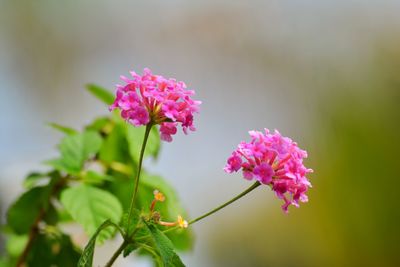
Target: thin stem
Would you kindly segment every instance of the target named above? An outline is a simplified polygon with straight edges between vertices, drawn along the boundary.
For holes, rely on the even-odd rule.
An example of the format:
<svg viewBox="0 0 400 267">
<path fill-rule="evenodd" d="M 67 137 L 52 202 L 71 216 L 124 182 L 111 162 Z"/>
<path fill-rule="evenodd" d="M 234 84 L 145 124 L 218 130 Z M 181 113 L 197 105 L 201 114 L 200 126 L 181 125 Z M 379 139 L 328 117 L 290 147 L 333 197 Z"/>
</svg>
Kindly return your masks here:
<svg viewBox="0 0 400 267">
<path fill-rule="evenodd" d="M 134 209 L 136 197 L 137 195 L 139 182 L 142 166 L 145 150 L 150 132 L 153 125 L 151 122 L 150 124 L 146 125 L 145 133 L 144 136 L 140 153 L 138 167 L 134 185 L 134 190 L 131 201 L 129 211 L 127 228 L 128 227 L 129 230 L 129 227 L 132 217 L 132 214 Z M 123 236 L 124 240 L 123 242 L 120 246 L 114 253 L 108 262 L 105 266 L 106 267 L 111 267 L 112 265 L 118 257 L 123 251 L 130 242 L 132 236 L 136 233 L 137 228 L 131 235 L 128 230 L 125 236 Z"/>
<path fill-rule="evenodd" d="M 127 240 L 124 240 L 123 242 L 110 259 L 105 266 L 106 267 L 111 267 L 112 265 L 118 257 L 126 247 L 129 243 Z"/>
<path fill-rule="evenodd" d="M 129 210 L 128 221 L 128 226 L 130 225 L 132 214 L 134 207 L 138 189 L 139 182 L 142 166 L 143 159 L 146 146 L 147 142 L 150 133 L 151 127 L 152 129 L 152 125 L 151 123 L 147 125 L 146 124 L 146 128 L 143 141 L 139 158 L 139 162 L 138 167 L 137 174 L 135 178 L 135 182 L 134 191 L 131 201 Z"/>
<path fill-rule="evenodd" d="M 227 206 L 232 203 L 241 198 L 247 194 L 252 191 L 256 188 L 261 185 L 259 182 L 255 182 L 255 183 L 250 186 L 250 187 L 227 202 L 210 211 L 199 217 L 188 222 L 189 226 L 191 224 L 193 224 L 209 216 Z M 176 227 L 172 227 L 163 231 L 163 233 L 167 233 L 175 230 L 181 228 L 178 226 L 174 226 Z M 142 240 L 147 238 L 151 236 L 149 234 L 148 236 L 144 236 L 136 239 L 136 241 Z"/>
<path fill-rule="evenodd" d="M 261 185 L 259 182 L 255 182 L 254 184 L 244 191 L 238 195 L 227 202 L 210 211 L 199 217 L 190 221 L 188 224 L 193 224 L 209 216 L 225 207 L 239 199 L 255 189 L 256 188 Z"/>
</svg>

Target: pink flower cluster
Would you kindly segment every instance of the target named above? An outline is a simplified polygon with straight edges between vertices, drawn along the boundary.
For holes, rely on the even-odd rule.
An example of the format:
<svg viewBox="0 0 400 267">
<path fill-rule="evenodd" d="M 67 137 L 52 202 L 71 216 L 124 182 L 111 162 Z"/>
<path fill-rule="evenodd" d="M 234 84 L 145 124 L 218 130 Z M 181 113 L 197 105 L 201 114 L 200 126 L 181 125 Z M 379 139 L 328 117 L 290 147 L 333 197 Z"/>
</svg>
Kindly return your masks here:
<svg viewBox="0 0 400 267">
<path fill-rule="evenodd" d="M 257 131 L 250 131 L 251 141 L 247 143 L 242 141 L 237 148 L 227 160 L 227 164 L 224 170 L 228 173 L 236 172 L 242 169 L 244 178 L 250 180 L 256 180 L 263 184 L 269 185 L 276 194 L 278 198 L 283 199 L 285 203 L 283 204 L 282 209 L 287 213 L 289 205 L 299 206 L 299 201 L 304 202 L 309 201 L 306 193 L 311 184 L 305 176 L 313 170 L 306 168 L 303 164 L 303 159 L 307 157 L 307 152 L 299 148 L 296 143 L 287 137 L 283 137 L 276 129 L 274 133 L 270 133 L 267 128 L 264 133 Z"/>
<path fill-rule="evenodd" d="M 177 130 L 177 125 L 180 123 L 186 135 L 189 130 L 194 131 L 193 118 L 193 114 L 199 111 L 200 101 L 193 100 L 191 97 L 195 94 L 193 90 L 186 90 L 185 83 L 171 78 L 167 79 L 162 76 L 153 74 L 149 69 L 145 68 L 142 76 L 132 71 L 131 73 L 132 79 L 121 75 L 121 79 L 126 82 L 126 85 L 117 85 L 116 99 L 109 109 L 112 110 L 117 108 L 121 110 L 121 116 L 130 123 L 136 126 L 146 125 L 150 123 L 160 125 L 161 139 L 168 142 L 172 142 L 172 135 L 176 134 Z"/>
</svg>

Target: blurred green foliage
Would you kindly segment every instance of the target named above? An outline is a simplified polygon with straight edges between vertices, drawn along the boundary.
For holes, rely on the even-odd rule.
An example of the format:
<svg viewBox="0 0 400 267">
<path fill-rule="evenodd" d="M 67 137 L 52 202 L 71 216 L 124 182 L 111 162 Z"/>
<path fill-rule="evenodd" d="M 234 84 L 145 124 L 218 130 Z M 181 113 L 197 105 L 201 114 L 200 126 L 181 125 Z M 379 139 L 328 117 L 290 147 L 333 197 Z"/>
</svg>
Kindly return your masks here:
<svg viewBox="0 0 400 267">
<path fill-rule="evenodd" d="M 128 210 L 133 190 L 133 176 L 137 168 L 140 149 L 145 129 L 131 127 L 117 115 L 113 115 L 96 119 L 81 132 L 68 127 L 53 123 L 49 126 L 65 134 L 59 145 L 60 157 L 45 162 L 54 169 L 44 173 L 34 172 L 28 175 L 24 183 L 26 190 L 9 208 L 7 214 L 7 225 L 3 227 L 7 242 L 7 254 L 0 259 L 0 266 L 14 266 L 22 263 L 26 266 L 66 266 L 92 266 L 93 257 L 96 241 L 100 243 L 115 236 L 116 229 L 125 236 L 125 232 L 132 232 L 132 225 L 126 225 L 124 211 Z M 129 238 L 141 237 L 142 241 L 123 253 L 126 257 L 134 250 L 138 249 L 140 255 L 150 255 L 159 266 L 184 266 L 173 248 L 187 250 L 191 248 L 193 237 L 190 229 L 171 231 L 167 236 L 162 233 L 163 228 L 149 219 L 143 225 L 142 216 L 148 216 L 150 205 L 154 198 L 153 191 L 158 190 L 165 195 L 166 201 L 157 205 L 155 209 L 163 220 L 176 221 L 178 214 L 186 215 L 172 186 L 163 177 L 144 171 L 140 181 L 136 206 L 139 210 L 134 213 L 136 219 L 132 221 L 133 226 L 141 224 L 142 229 Z M 80 224 L 88 236 L 94 236 L 89 241 L 79 262 L 82 252 L 78 244 L 74 244 L 59 224 L 74 223 Z M 161 145 L 158 130 L 155 125 L 150 133 L 145 157 L 157 158 Z M 101 87 L 90 84 L 87 90 L 108 105 L 113 98 L 112 94 Z"/>
</svg>

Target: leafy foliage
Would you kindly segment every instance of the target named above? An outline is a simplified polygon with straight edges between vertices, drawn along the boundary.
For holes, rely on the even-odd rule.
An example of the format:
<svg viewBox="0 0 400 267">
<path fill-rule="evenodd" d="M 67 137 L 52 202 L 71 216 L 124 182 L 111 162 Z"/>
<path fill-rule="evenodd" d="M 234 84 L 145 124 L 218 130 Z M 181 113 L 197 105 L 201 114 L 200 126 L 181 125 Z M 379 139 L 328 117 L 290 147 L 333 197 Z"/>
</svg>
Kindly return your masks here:
<svg viewBox="0 0 400 267">
<path fill-rule="evenodd" d="M 166 202 L 157 204 L 155 209 L 163 219 L 175 221 L 178 214 L 185 216 L 185 212 L 172 186 L 160 176 L 152 175 L 143 169 L 136 204 L 132 219 L 128 225 L 127 214 L 133 190 L 133 178 L 137 170 L 138 159 L 145 129 L 141 127 L 137 128 L 126 124 L 115 112 L 108 116 L 97 118 L 81 131 L 55 123 L 48 124 L 65 135 L 58 146 L 60 157 L 46 162 L 52 169 L 45 172 L 31 172 L 24 181 L 25 191 L 10 207 L 7 213 L 7 225 L 5 233 L 7 237 L 7 255 L 0 259 L 0 266 L 15 266 L 29 242 L 33 243 L 23 261 L 25 266 L 57 266 L 61 267 L 76 266 L 92 266 L 95 245 L 113 237 L 116 227 L 125 238 L 133 235 L 133 239 L 146 237 L 152 239 L 142 243 L 131 240 L 124 250 L 123 255 L 127 256 L 135 250 L 140 255 L 151 255 L 155 263 L 161 266 L 183 266 L 174 249 L 173 244 L 179 249 L 189 249 L 193 240 L 191 232 L 187 229 L 169 232 L 168 237 L 161 232 L 162 228 L 152 223 L 149 214 L 149 207 L 153 199 L 153 192 L 156 188 L 165 194 Z M 81 225 L 88 236 L 92 236 L 82 254 L 78 245 L 73 243 L 69 235 L 63 233 L 58 225 L 62 223 L 77 223 Z M 153 127 L 146 147 L 145 158 L 157 159 L 161 144 L 157 128 Z M 112 103 L 114 96 L 107 90 L 99 86 L 91 84 L 87 86 L 88 91 L 107 105 Z M 147 218 L 149 225 L 144 224 L 140 218 Z"/>
<path fill-rule="evenodd" d="M 6 249 L 9 255 L 13 256 L 17 256 L 21 254 L 28 240 L 28 236 L 26 235 L 19 235 L 13 234 L 8 237 Z"/>
<path fill-rule="evenodd" d="M 122 215 L 122 207 L 118 199 L 106 191 L 87 185 L 82 184 L 78 186 L 69 188 L 63 191 L 61 198 L 61 202 L 69 213 L 70 213 L 73 219 L 82 225 L 86 233 L 90 236 L 94 234 L 99 226 L 106 220 L 109 219 L 114 222 L 119 222 Z M 101 241 L 110 237 L 114 233 L 111 231 L 102 231 L 99 237 Z"/>
<path fill-rule="evenodd" d="M 139 248 L 140 248 L 140 244 L 136 243 L 132 243 L 128 245 L 123 251 L 123 257 L 127 257 L 129 255 L 134 251 Z"/>
<path fill-rule="evenodd" d="M 48 187 L 36 187 L 31 189 L 22 195 L 9 209 L 7 215 L 7 220 L 8 224 L 11 228 L 16 234 L 26 234 L 30 231 L 31 226 L 35 221 L 39 214 L 41 209 L 43 209 L 44 204 L 48 195 Z"/>
<path fill-rule="evenodd" d="M 124 229 L 128 236 L 132 235 L 132 234 L 136 228 L 140 220 L 141 214 L 140 210 L 134 209 L 132 213 L 132 216 L 130 222 L 129 219 L 129 212 L 126 212 L 123 216 L 121 223 L 121 227 Z"/>
<path fill-rule="evenodd" d="M 126 126 L 123 122 L 118 124 L 113 124 L 112 130 L 105 138 L 100 150 L 99 155 L 99 159 L 105 162 L 110 164 L 113 162 L 127 162 L 130 158 L 129 152 L 128 143 L 125 132 L 126 132 Z"/>
<path fill-rule="evenodd" d="M 86 87 L 88 91 L 94 95 L 96 97 L 103 102 L 108 105 L 110 105 L 112 104 L 114 99 L 114 95 L 106 89 L 100 86 L 93 84 L 88 84 Z"/>
<path fill-rule="evenodd" d="M 103 184 L 106 181 L 113 181 L 114 179 L 112 176 L 94 171 L 93 170 L 89 170 L 86 172 L 84 172 L 82 176 L 83 182 L 90 184 L 99 185 Z"/>
<path fill-rule="evenodd" d="M 86 131 L 82 133 L 66 136 L 62 141 L 60 145 L 61 158 L 46 162 L 55 168 L 55 169 L 66 172 L 73 175 L 79 174 L 82 169 L 84 162 L 91 156 L 97 153 L 101 147 L 102 139 L 99 134 L 93 131 Z"/>
<path fill-rule="evenodd" d="M 140 206 L 144 207 L 147 212 L 150 206 L 145 203 L 150 203 L 153 197 L 153 191 L 156 189 L 163 193 L 166 197 L 164 202 L 157 204 L 156 209 L 161 215 L 163 220 L 170 221 L 176 220 L 178 215 L 186 217 L 186 212 L 182 206 L 180 202 L 176 192 L 172 186 L 164 179 L 160 176 L 156 175 L 152 175 L 146 172 L 144 172 L 141 178 L 140 183 L 140 189 L 139 196 Z M 193 242 L 193 235 L 191 229 L 178 229 L 174 231 L 167 234 L 177 248 L 181 250 L 186 250 L 190 249 Z"/>
<path fill-rule="evenodd" d="M 78 132 L 78 131 L 72 128 L 55 123 L 49 123 L 48 125 L 53 128 L 63 133 L 68 135 L 77 134 Z"/>
<path fill-rule="evenodd" d="M 173 244 L 172 243 L 165 234 L 161 232 L 158 228 L 153 225 L 149 224 L 146 223 L 147 228 L 148 228 L 152 238 L 161 257 L 164 266 L 167 267 L 180 267 L 185 266 L 182 262 L 178 255 L 175 253 Z"/>
<path fill-rule="evenodd" d="M 80 258 L 77 266 L 80 267 L 90 267 L 92 266 L 93 258 L 94 251 L 97 237 L 98 237 L 101 232 L 102 231 L 110 226 L 114 225 L 110 220 L 106 220 L 106 221 L 102 223 L 93 235 L 84 249 Z"/>
<path fill-rule="evenodd" d="M 145 127 L 127 127 L 127 138 L 129 146 L 129 151 L 132 158 L 137 162 L 138 160 L 145 131 Z M 156 127 L 152 127 L 149 137 L 147 147 L 146 145 L 145 157 L 150 157 L 157 158 L 160 147 L 160 140 L 159 133 Z"/>
<path fill-rule="evenodd" d="M 37 239 L 35 240 L 27 259 L 28 266 L 50 266 L 67 267 L 71 267 L 75 266 L 80 256 L 80 252 L 72 243 L 70 239 L 67 235 L 63 234 L 61 236 L 57 236 L 39 235 Z"/>
<path fill-rule="evenodd" d="M 37 185 L 37 183 L 47 177 L 48 177 L 48 174 L 45 173 L 33 172 L 26 177 L 23 184 L 26 189 L 30 189 Z"/>
</svg>

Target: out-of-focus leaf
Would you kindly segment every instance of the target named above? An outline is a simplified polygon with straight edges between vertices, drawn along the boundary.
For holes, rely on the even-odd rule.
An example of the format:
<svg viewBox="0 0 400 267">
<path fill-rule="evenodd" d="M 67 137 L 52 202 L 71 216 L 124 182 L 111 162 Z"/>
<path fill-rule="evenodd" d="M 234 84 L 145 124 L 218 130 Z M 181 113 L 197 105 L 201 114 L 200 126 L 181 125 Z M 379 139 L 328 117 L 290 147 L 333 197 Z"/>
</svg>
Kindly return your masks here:
<svg viewBox="0 0 400 267">
<path fill-rule="evenodd" d="M 26 189 L 30 189 L 35 186 L 36 186 L 39 181 L 43 179 L 48 177 L 48 174 L 44 173 L 32 172 L 34 173 L 30 173 L 25 179 L 23 184 Z"/>
<path fill-rule="evenodd" d="M 87 128 L 84 129 L 88 130 L 105 133 L 108 133 L 109 131 L 108 129 L 112 127 L 112 125 L 111 121 L 109 117 L 101 117 L 96 119 L 92 122 L 92 123 L 85 127 Z"/>
<path fill-rule="evenodd" d="M 124 213 L 124 214 L 121 221 L 121 226 L 124 231 L 129 235 L 134 231 L 140 219 L 141 212 L 139 210 L 135 209 L 134 209 L 132 213 L 132 217 L 130 221 L 128 220 L 129 212 Z M 128 224 L 129 222 L 129 226 Z"/>
<path fill-rule="evenodd" d="M 17 201 L 12 204 L 7 213 L 7 217 L 8 225 L 12 228 L 15 233 L 20 234 L 24 234 L 28 233 L 32 225 L 35 221 L 38 215 L 40 210 L 44 207 L 44 203 L 48 197 L 49 189 L 48 187 L 35 187 L 21 195 Z"/>
<path fill-rule="evenodd" d="M 51 225 L 56 225 L 58 223 L 59 219 L 59 217 L 57 211 L 52 204 L 50 204 L 47 209 L 45 213 L 45 215 L 43 219 L 46 223 L 46 224 Z"/>
<path fill-rule="evenodd" d="M 21 254 L 28 240 L 28 236 L 26 235 L 18 235 L 12 234 L 8 236 L 6 246 L 7 251 L 10 256 L 17 257 Z"/>
<path fill-rule="evenodd" d="M 116 124 L 112 129 L 112 130 L 109 134 L 105 139 L 100 150 L 99 159 L 107 163 L 118 162 L 130 162 L 129 146 L 126 137 L 126 125 L 122 124 Z"/>
<path fill-rule="evenodd" d="M 146 127 L 142 126 L 143 127 L 135 127 L 131 125 L 128 125 L 127 130 L 127 138 L 129 146 L 129 151 L 132 158 L 135 162 L 138 162 L 143 141 Z M 147 143 L 144 157 L 150 157 L 157 158 L 161 145 L 159 133 L 157 127 L 153 126 L 150 132 Z"/>
<path fill-rule="evenodd" d="M 34 241 L 32 248 L 27 258 L 27 265 L 31 267 L 40 266 L 72 267 L 76 266 L 80 255 L 79 251 L 72 243 L 69 237 L 65 235 L 60 235 L 62 236 L 55 238 L 53 235 L 52 237 L 40 234 Z"/>
<path fill-rule="evenodd" d="M 64 190 L 61 195 L 61 202 L 65 208 L 71 215 L 73 219 L 82 225 L 88 235 L 91 236 L 95 233 L 97 229 L 105 220 L 109 219 L 113 222 L 119 223 L 122 215 L 122 207 L 118 199 L 107 191 L 83 184 Z M 99 240 L 100 242 L 111 237 L 114 232 L 107 229 L 106 231 L 102 231 L 99 236 Z"/>
<path fill-rule="evenodd" d="M 48 123 L 48 125 L 54 129 L 55 129 L 63 133 L 68 135 L 77 134 L 78 132 L 78 131 L 72 128 L 55 123 Z"/>
<path fill-rule="evenodd" d="M 110 220 L 106 220 L 106 221 L 102 223 L 93 235 L 86 246 L 85 247 L 80 258 L 77 266 L 80 267 L 92 267 L 93 261 L 93 257 L 95 246 L 96 240 L 98 236 L 101 232 L 103 230 L 110 226 L 114 225 Z"/>
<path fill-rule="evenodd" d="M 29 267 L 38 266 L 52 266 L 53 260 L 54 262 L 54 257 L 52 251 L 52 243 L 50 239 L 44 235 L 40 234 L 35 239 L 33 243 L 32 248 L 30 251 L 26 262 Z"/>
<path fill-rule="evenodd" d="M 114 180 L 112 176 L 104 174 L 92 170 L 88 170 L 83 176 L 83 182 L 90 184 L 93 184 L 98 185 L 102 184 L 106 181 L 112 181 Z"/>
<path fill-rule="evenodd" d="M 10 259 L 5 257 L 0 257 L 0 267 L 8 267 L 13 266 L 13 265 Z"/>
<path fill-rule="evenodd" d="M 72 242 L 70 238 L 66 235 L 62 235 L 62 236 L 59 242 L 60 246 L 60 250 L 58 252 L 54 245 L 52 246 L 54 255 L 55 257 L 54 265 L 60 267 L 73 267 L 77 266 L 77 263 L 81 254 L 81 252 Z"/>
<path fill-rule="evenodd" d="M 175 253 L 174 248 L 172 243 L 165 234 L 164 234 L 156 227 L 154 225 L 145 223 L 147 227 L 151 234 L 151 236 L 160 255 L 164 266 L 167 267 L 180 267 L 185 266 L 178 255 Z"/>
<path fill-rule="evenodd" d="M 72 222 L 73 220 L 73 219 L 70 213 L 63 208 L 57 210 L 58 218 L 60 222 Z"/>
<path fill-rule="evenodd" d="M 103 102 L 108 105 L 110 105 L 112 104 L 114 100 L 114 96 L 111 92 L 104 88 L 100 86 L 93 84 L 89 84 L 85 86 L 89 92 L 97 98 Z"/>
<path fill-rule="evenodd" d="M 125 211 L 129 209 L 131 198 L 133 191 L 133 179 L 130 179 L 126 176 L 125 175 L 114 172 L 113 175 L 117 181 L 109 183 L 108 183 L 106 188 L 116 197 L 118 198 L 123 207 L 124 212 Z"/>
<path fill-rule="evenodd" d="M 92 155 L 98 152 L 100 148 L 102 143 L 102 139 L 99 134 L 93 131 L 87 131 L 80 134 L 76 134 L 65 137 L 60 144 L 61 158 L 59 159 L 47 161 L 47 163 L 57 169 L 57 170 L 64 171 L 71 174 L 78 174 L 81 170 L 85 161 Z"/>
</svg>

